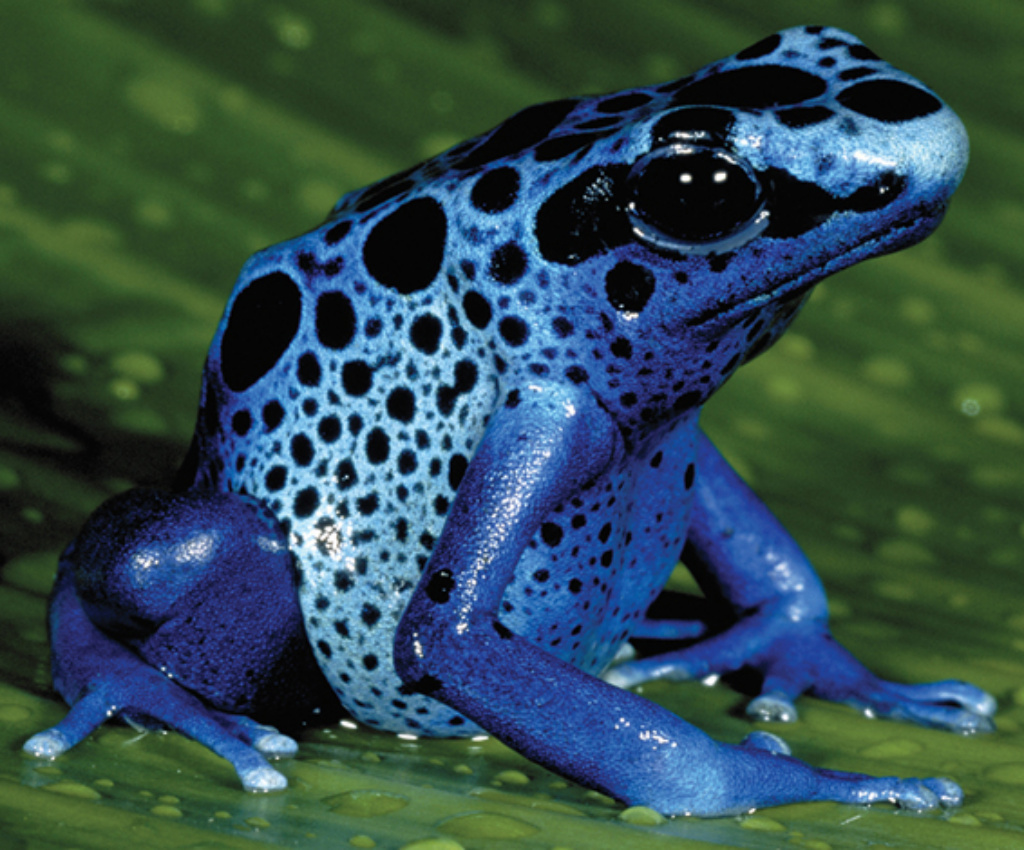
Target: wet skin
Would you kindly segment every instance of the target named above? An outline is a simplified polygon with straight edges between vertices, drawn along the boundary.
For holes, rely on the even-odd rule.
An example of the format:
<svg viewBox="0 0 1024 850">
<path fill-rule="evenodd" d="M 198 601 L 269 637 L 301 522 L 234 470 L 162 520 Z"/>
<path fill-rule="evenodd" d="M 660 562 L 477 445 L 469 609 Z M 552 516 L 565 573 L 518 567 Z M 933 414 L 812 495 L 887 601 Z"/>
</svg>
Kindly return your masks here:
<svg viewBox="0 0 1024 850">
<path fill-rule="evenodd" d="M 937 226 L 966 166 L 967 142 L 961 122 L 938 97 L 839 30 L 811 27 L 784 31 L 676 82 L 609 95 L 541 104 L 413 169 L 344 197 L 320 228 L 254 255 L 241 273 L 209 352 L 194 443 L 177 492 L 131 491 L 101 506 L 63 556 L 49 611 L 55 686 L 73 708 L 64 721 L 25 744 L 35 756 L 58 756 L 114 714 L 183 731 L 232 761 L 246 789 L 270 791 L 287 783 L 264 759 L 294 753 L 295 742 L 264 722 L 291 728 L 346 712 L 371 728 L 423 735 L 493 734 L 525 756 L 584 785 L 667 814 L 721 815 L 795 801 L 892 802 L 915 810 L 958 805 L 963 794 L 951 780 L 879 778 L 815 769 L 791 757 L 780 738 L 757 732 L 737 746 L 718 743 L 680 718 L 626 689 L 653 678 L 690 679 L 747 668 L 762 674 L 761 691 L 747 711 L 757 719 L 794 720 L 801 693 L 858 706 L 874 714 L 962 732 L 990 730 L 994 700 L 966 682 L 900 685 L 876 678 L 831 638 L 823 588 L 797 544 L 722 458 L 697 424 L 702 405 L 738 367 L 771 345 L 792 321 L 814 283 L 843 267 L 918 242 Z M 651 621 L 645 615 L 681 556 L 705 592 L 709 615 L 688 621 Z M 648 637 L 677 641 L 662 654 L 612 665 L 627 640 Z"/>
</svg>

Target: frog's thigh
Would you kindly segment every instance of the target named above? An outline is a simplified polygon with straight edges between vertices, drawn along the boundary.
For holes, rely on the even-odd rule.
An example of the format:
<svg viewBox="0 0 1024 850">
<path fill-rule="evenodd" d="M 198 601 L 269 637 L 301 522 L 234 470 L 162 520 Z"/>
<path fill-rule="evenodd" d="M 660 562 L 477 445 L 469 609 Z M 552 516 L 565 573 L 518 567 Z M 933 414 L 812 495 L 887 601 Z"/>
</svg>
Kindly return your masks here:
<svg viewBox="0 0 1024 850">
<path fill-rule="evenodd" d="M 285 787 L 287 780 L 267 763 L 263 755 L 289 755 L 295 751 L 295 742 L 268 727 L 212 710 L 197 697 L 141 659 L 138 655 L 101 632 L 85 613 L 75 588 L 73 568 L 63 559 L 51 602 L 51 631 L 54 643 L 54 678 L 57 689 L 72 707 L 59 724 L 30 738 L 23 747 L 32 757 L 53 759 L 68 750 L 117 713 L 149 725 L 163 723 L 201 743 L 231 762 L 246 790 L 268 791 Z"/>
</svg>

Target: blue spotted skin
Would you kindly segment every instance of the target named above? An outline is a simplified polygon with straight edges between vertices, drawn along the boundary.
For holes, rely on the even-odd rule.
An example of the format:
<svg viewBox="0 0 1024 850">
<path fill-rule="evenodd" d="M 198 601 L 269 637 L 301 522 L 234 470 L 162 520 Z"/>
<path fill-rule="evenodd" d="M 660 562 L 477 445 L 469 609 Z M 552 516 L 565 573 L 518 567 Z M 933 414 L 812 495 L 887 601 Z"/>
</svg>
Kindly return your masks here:
<svg viewBox="0 0 1024 850">
<path fill-rule="evenodd" d="M 792 721 L 796 696 L 808 692 L 889 716 L 968 733 L 991 728 L 992 698 L 966 683 L 900 686 L 876 679 L 831 638 L 822 586 L 797 545 L 729 467 L 697 426 L 701 405 L 739 366 L 769 346 L 790 324 L 814 282 L 855 262 L 916 243 L 936 227 L 966 165 L 967 141 L 956 115 L 924 87 L 839 30 L 811 27 L 785 31 L 679 81 L 605 96 L 541 104 L 413 169 L 342 198 L 321 228 L 256 254 L 244 267 L 210 349 L 194 445 L 181 479 L 193 494 L 244 494 L 270 509 L 291 554 L 306 636 L 326 682 L 352 717 L 376 729 L 432 735 L 494 734 L 528 757 L 582 783 L 670 814 L 721 814 L 798 800 L 889 801 L 919 809 L 956 805 L 963 794 L 948 780 L 897 780 L 815 770 L 790 757 L 780 739 L 760 734 L 737 746 L 723 745 L 624 688 L 652 678 L 691 678 L 749 667 L 764 675 L 751 715 Z M 59 583 L 51 610 L 57 686 L 72 704 L 91 675 L 70 648 L 82 628 L 100 653 L 120 647 L 109 618 L 62 628 L 60 612 L 77 610 L 103 559 L 79 551 L 104 532 L 85 530 L 61 568 L 88 578 Z M 708 615 L 691 623 L 644 619 L 681 554 L 706 593 Z M 317 676 L 304 667 L 281 682 L 286 719 L 332 711 Z M 214 559 L 199 621 L 215 619 L 234 590 L 228 555 Z M 690 638 L 659 655 L 610 666 L 629 637 Z M 90 730 L 72 720 L 28 742 L 32 753 L 54 756 Z M 221 698 L 201 684 L 191 689 L 215 711 L 265 718 L 261 699 Z M 184 709 L 157 714 L 149 691 L 135 711 L 181 729 Z M 234 761 L 246 788 L 280 787 L 281 781 Z M 194 625 L 176 624 L 175 646 L 190 647 Z M 306 644 L 299 628 L 284 634 L 285 652 Z M 263 607 L 230 615 L 261 623 Z M 171 659 L 187 671 L 185 649 Z M 290 585 L 281 603 L 295 605 Z"/>
</svg>

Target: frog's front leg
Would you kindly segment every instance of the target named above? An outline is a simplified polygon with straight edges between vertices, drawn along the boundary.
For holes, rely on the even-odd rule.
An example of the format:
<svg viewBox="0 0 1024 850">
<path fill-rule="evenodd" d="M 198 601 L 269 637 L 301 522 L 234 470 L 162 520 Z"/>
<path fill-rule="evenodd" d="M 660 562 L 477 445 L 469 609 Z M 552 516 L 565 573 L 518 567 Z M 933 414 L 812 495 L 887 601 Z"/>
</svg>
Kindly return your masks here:
<svg viewBox="0 0 1024 850">
<path fill-rule="evenodd" d="M 827 604 L 822 586 L 803 552 L 768 509 L 744 483 L 703 433 L 699 444 L 697 498 L 683 558 L 712 602 L 725 604 L 736 619 L 731 626 L 684 649 L 624 664 L 609 671 L 605 679 L 626 688 L 654 678 L 691 679 L 750 667 L 764 674 L 761 695 L 750 703 L 746 712 L 759 720 L 795 721 L 794 699 L 804 693 L 858 707 L 871 714 L 964 733 L 991 731 L 995 702 L 989 694 L 959 680 L 915 685 L 891 683 L 872 674 L 833 638 L 829 630 Z"/>
<path fill-rule="evenodd" d="M 398 627 L 394 648 L 396 668 L 408 688 L 446 702 L 527 757 L 589 787 L 599 789 L 627 803 L 648 805 L 666 814 L 720 815 L 797 801 L 824 800 L 864 803 L 886 800 L 917 809 L 959 804 L 962 792 L 949 780 L 878 779 L 815 769 L 791 757 L 775 736 L 757 735 L 738 747 L 720 744 L 666 710 L 626 690 L 616 688 L 573 667 L 509 630 L 499 619 L 500 602 L 525 548 L 551 509 L 580 490 L 615 463 L 619 452 L 618 433 L 606 413 L 584 393 L 558 388 L 533 387 L 496 412 L 462 482 L 430 562 Z"/>
<path fill-rule="evenodd" d="M 176 495 L 138 489 L 113 498 L 96 511 L 62 557 L 50 602 L 49 617 L 54 685 L 72 708 L 59 724 L 28 739 L 23 749 L 38 758 L 55 758 L 76 745 L 101 724 L 117 715 L 147 727 L 164 725 L 193 738 L 231 762 L 246 790 L 269 791 L 285 787 L 287 781 L 264 758 L 290 756 L 298 749 L 294 740 L 253 718 L 262 716 L 276 723 L 300 724 L 320 707 L 326 720 L 338 712 L 337 702 L 316 668 L 307 644 L 295 593 L 291 558 L 277 522 L 256 502 L 234 494 L 193 492 Z"/>
</svg>

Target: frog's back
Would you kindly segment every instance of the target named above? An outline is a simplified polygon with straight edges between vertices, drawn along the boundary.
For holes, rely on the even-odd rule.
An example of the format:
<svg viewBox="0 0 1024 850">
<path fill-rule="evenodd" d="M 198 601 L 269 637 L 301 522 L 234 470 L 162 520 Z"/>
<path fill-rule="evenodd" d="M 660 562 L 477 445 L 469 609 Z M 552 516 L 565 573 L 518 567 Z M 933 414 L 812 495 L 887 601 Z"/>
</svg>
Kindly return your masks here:
<svg viewBox="0 0 1024 850">
<path fill-rule="evenodd" d="M 441 531 L 462 477 L 496 407 L 536 382 L 586 388 L 613 418 L 622 436 L 622 460 L 606 485 L 627 488 L 680 420 L 693 430 L 700 405 L 740 364 L 768 346 L 786 328 L 812 284 L 841 267 L 918 240 L 937 224 L 963 161 L 965 140 L 954 115 L 918 82 L 881 61 L 852 37 L 832 29 L 789 30 L 674 83 L 531 107 L 487 133 L 402 174 L 344 197 L 321 228 L 253 256 L 243 271 L 211 348 L 197 430 L 196 483 L 258 496 L 284 522 L 299 569 L 307 629 L 323 668 L 351 712 L 374 726 L 437 732 L 467 727 L 453 711 L 427 697 L 404 694 L 391 658 L 391 637 Z M 554 517 L 541 528 L 528 568 L 508 592 L 506 610 L 520 610 L 548 576 L 537 561 L 559 545 L 601 558 L 596 528 L 639 546 L 619 507 L 601 502 L 588 529 Z M 700 186 L 697 198 L 665 199 L 662 186 L 688 171 L 725 174 L 735 189 L 720 195 Z M 623 637 L 630 610 L 593 638 L 602 650 L 565 652 L 567 659 L 601 668 Z M 654 595 L 679 552 L 652 546 L 649 582 L 631 603 L 638 610 Z M 538 626 L 571 616 L 587 619 L 591 599 L 577 590 L 536 618 Z"/>
</svg>

